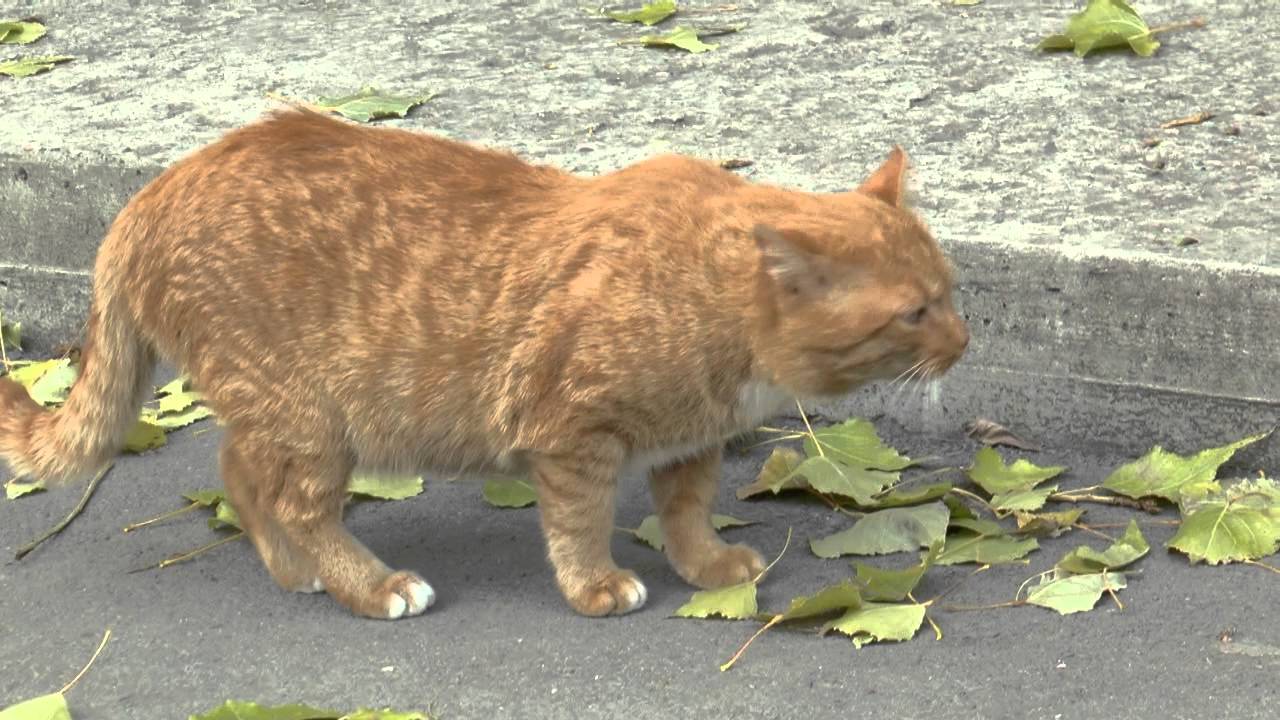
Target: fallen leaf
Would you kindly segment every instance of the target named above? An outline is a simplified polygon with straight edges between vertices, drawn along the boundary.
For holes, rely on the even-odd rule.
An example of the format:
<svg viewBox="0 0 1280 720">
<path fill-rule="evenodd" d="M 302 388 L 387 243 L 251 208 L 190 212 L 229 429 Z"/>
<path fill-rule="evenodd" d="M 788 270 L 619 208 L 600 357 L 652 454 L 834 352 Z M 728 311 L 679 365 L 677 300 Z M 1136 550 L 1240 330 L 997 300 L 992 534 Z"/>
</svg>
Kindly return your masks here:
<svg viewBox="0 0 1280 720">
<path fill-rule="evenodd" d="M 159 426 L 144 420 L 138 420 L 130 430 L 125 439 L 123 450 L 132 453 L 140 453 L 166 445 L 164 429 Z"/>
<path fill-rule="evenodd" d="M 754 165 L 754 161 L 748 159 L 734 158 L 729 158 L 720 161 L 720 167 L 727 170 L 733 170 L 746 168 Z"/>
<path fill-rule="evenodd" d="M 41 696 L 24 701 L 0 710 L 0 720 L 71 720 L 71 716 L 63 695 L 59 692 Z"/>
<path fill-rule="evenodd" d="M 39 22 L 21 21 L 0 22 L 0 43 L 9 44 L 28 44 L 44 36 L 47 31 L 45 26 Z"/>
<path fill-rule="evenodd" d="M 229 501 L 224 498 L 214 505 L 215 515 L 207 521 L 209 528 L 215 530 L 227 527 L 238 529 L 243 529 L 237 512 Z"/>
<path fill-rule="evenodd" d="M 952 483 L 945 482 L 904 489 L 895 488 L 886 493 L 876 496 L 873 504 L 868 506 L 881 509 L 919 504 L 941 498 L 953 489 Z"/>
<path fill-rule="evenodd" d="M 511 508 L 520 508 L 535 504 L 537 500 L 536 491 L 532 484 L 524 477 L 500 476 L 486 479 L 482 491 L 483 496 L 488 503 L 496 507 Z"/>
<path fill-rule="evenodd" d="M 8 348 L 22 349 L 22 323 L 4 323 L 0 322 L 0 341 Z"/>
<path fill-rule="evenodd" d="M 861 607 L 862 603 L 861 590 L 853 580 L 846 580 L 840 583 L 825 588 L 812 595 L 798 597 L 791 600 L 787 610 L 777 615 L 780 621 L 790 621 L 811 618 L 829 614 L 835 611 Z"/>
<path fill-rule="evenodd" d="M 78 369 L 67 358 L 42 362 L 10 372 L 10 378 L 26 386 L 32 399 L 44 407 L 54 406 L 65 401 L 78 373 Z M 24 380 L 34 375 L 29 384 Z"/>
<path fill-rule="evenodd" d="M 183 493 L 183 497 L 194 503 L 198 504 L 205 507 L 209 507 L 225 500 L 225 492 L 220 489 L 204 489 L 200 490 Z"/>
<path fill-rule="evenodd" d="M 1000 445 L 1030 451 L 1040 451 L 1039 447 L 1020 438 L 1005 427 L 993 421 L 983 418 L 978 418 L 966 425 L 964 429 L 968 436 L 988 446 L 995 446 Z"/>
<path fill-rule="evenodd" d="M 1057 492 L 1058 486 L 1054 485 L 1041 488 L 1013 491 L 992 496 L 991 505 L 993 509 L 1004 512 L 1021 511 L 1032 511 L 1039 510 L 1045 503 L 1050 495 Z"/>
<path fill-rule="evenodd" d="M 1038 48 L 1045 51 L 1073 49 L 1078 56 L 1083 57 L 1095 49 L 1129 46 L 1134 52 L 1143 57 L 1150 57 L 1161 44 L 1153 38 L 1148 26 L 1132 7 L 1122 0 L 1088 0 L 1087 8 L 1068 19 L 1064 32 L 1046 37 L 1039 43 Z"/>
<path fill-rule="evenodd" d="M 178 413 L 183 412 L 192 406 L 203 401 L 203 394 L 193 391 L 181 391 L 174 393 L 167 393 L 160 397 L 158 405 L 158 410 L 159 414 Z"/>
<path fill-rule="evenodd" d="M 859 562 L 854 563 L 858 581 L 861 586 L 864 599 L 877 602 L 897 602 L 905 600 L 918 584 L 926 572 L 936 561 L 942 550 L 942 542 L 936 542 L 928 551 L 921 553 L 921 562 L 909 567 L 900 569 L 885 569 Z"/>
<path fill-rule="evenodd" d="M 50 70 L 57 64 L 73 60 L 73 56 L 30 56 L 32 57 L 18 58 L 0 63 L 0 75 L 8 75 L 15 78 L 26 77 Z"/>
<path fill-rule="evenodd" d="M 1219 467 L 1230 459 L 1236 451 L 1270 435 L 1268 430 L 1220 447 L 1206 449 L 1190 456 L 1182 456 L 1165 450 L 1158 446 L 1139 459 L 1124 465 L 1112 472 L 1103 483 L 1104 488 L 1131 498 L 1158 497 L 1178 503 L 1185 497 L 1205 496 L 1221 489 L 1215 479 Z"/>
<path fill-rule="evenodd" d="M 719 589 L 698 591 L 694 593 L 690 600 L 675 611 L 674 616 L 688 618 L 706 618 L 714 616 L 737 620 L 751 618 L 757 615 L 758 610 L 757 599 L 757 587 L 754 581 L 750 581 Z"/>
<path fill-rule="evenodd" d="M 1124 574 L 1109 572 L 1060 577 L 1051 579 L 1047 578 L 1033 589 L 1027 597 L 1027 603 L 1052 609 L 1063 615 L 1092 610 L 1104 592 L 1109 590 L 1113 592 L 1125 588 L 1127 583 Z"/>
<path fill-rule="evenodd" d="M 1081 508 L 1075 508 L 1067 510 L 1056 512 L 1031 513 L 1016 511 L 1014 515 L 1019 534 L 1035 536 L 1046 536 L 1057 537 L 1074 525 L 1086 511 Z"/>
<path fill-rule="evenodd" d="M 651 26 L 659 23 L 677 12 L 677 5 L 675 0 L 655 0 L 645 4 L 640 9 L 607 11 L 602 8 L 593 11 L 598 14 L 618 22 L 627 23 L 641 23 L 647 26 Z"/>
<path fill-rule="evenodd" d="M 794 474 L 805 478 L 809 487 L 820 492 L 852 499 L 860 505 L 875 505 L 875 497 L 886 488 L 898 482 L 899 474 L 848 465 L 823 456 L 809 458 L 794 470 Z"/>
<path fill-rule="evenodd" d="M 631 531 L 637 539 L 649 545 L 660 552 L 664 550 L 659 518 L 655 515 L 649 515 L 642 520 L 638 527 Z M 756 521 L 746 521 L 728 515 L 712 514 L 711 519 L 713 527 L 717 530 L 722 530 L 727 528 L 753 525 Z"/>
<path fill-rule="evenodd" d="M 853 526 L 845 530 L 810 542 L 811 550 L 819 557 L 832 558 L 850 554 L 871 555 L 914 550 L 921 547 L 928 547 L 942 540 L 946 532 L 950 512 L 944 503 L 938 502 L 926 505 L 902 508 L 893 508 L 872 512 L 858 519 Z"/>
<path fill-rule="evenodd" d="M 46 489 L 43 481 L 26 482 L 22 482 L 14 478 L 5 483 L 5 494 L 7 499 L 13 500 L 38 491 L 42 491 Z"/>
<path fill-rule="evenodd" d="M 805 454 L 810 457 L 824 456 L 850 467 L 888 471 L 901 470 L 912 465 L 913 461 L 883 443 L 871 422 L 857 417 L 842 423 L 814 430 L 811 436 L 804 438 Z"/>
<path fill-rule="evenodd" d="M 338 720 L 343 714 L 332 710 L 325 710 L 298 704 L 275 706 L 265 706 L 252 702 L 228 700 L 222 705 L 204 714 L 191 716 L 189 720 Z"/>
<path fill-rule="evenodd" d="M 351 494 L 368 498 L 387 500 L 400 500 L 419 495 L 423 492 L 423 479 L 419 476 L 391 475 L 377 475 L 361 473 L 352 475 L 347 490 Z"/>
<path fill-rule="evenodd" d="M 855 647 L 859 648 L 869 643 L 881 641 L 906 641 L 914 637 L 925 618 L 925 606 L 921 604 L 892 604 L 866 603 L 862 607 L 850 611 L 840 618 L 824 625 L 823 633 L 833 630 L 851 636 Z"/>
<path fill-rule="evenodd" d="M 149 408 L 143 408 L 141 415 L 141 420 L 169 431 L 188 426 L 198 421 L 213 417 L 213 411 L 206 406 L 198 405 L 181 412 L 161 415 Z"/>
<path fill-rule="evenodd" d="M 703 53 L 717 48 L 719 44 L 710 44 L 702 42 L 699 38 L 698 32 L 690 26 L 679 26 L 667 33 L 659 35 L 654 34 L 622 40 L 618 43 L 626 45 L 633 44 L 642 45 L 646 47 L 673 48 L 678 48 L 686 50 L 692 53 Z"/>
<path fill-rule="evenodd" d="M 962 531 L 947 535 L 943 549 L 935 563 L 941 565 L 950 565 L 966 563 L 974 563 L 992 565 L 1017 562 L 1040 546 L 1035 538 L 1016 538 L 1003 534 L 987 534 Z"/>
<path fill-rule="evenodd" d="M 789 448 L 779 447 L 774 449 L 765 462 L 755 481 L 749 485 L 738 488 L 735 495 L 741 500 L 766 492 L 778 493 L 785 490 L 802 489 L 808 486 L 804 477 L 794 472 L 804 460 L 803 454 Z"/>
<path fill-rule="evenodd" d="M 1212 112 L 1202 111 L 1191 115 L 1175 119 L 1160 124 L 1161 129 L 1172 129 L 1178 127 L 1203 123 L 1211 119 L 1215 116 Z"/>
<path fill-rule="evenodd" d="M 1149 546 L 1135 520 L 1131 520 L 1124 534 L 1104 551 L 1100 552 L 1086 546 L 1079 547 L 1071 551 L 1058 562 L 1055 567 L 1062 572 L 1074 574 L 1089 574 L 1120 569 L 1142 557 L 1149 551 Z"/>
<path fill-rule="evenodd" d="M 315 101 L 314 106 L 324 110 L 342 115 L 346 118 L 360 122 L 369 122 L 377 119 L 391 117 L 403 117 L 412 108 L 429 100 L 433 95 L 427 94 L 404 96 L 386 94 L 371 86 L 365 86 L 354 94 L 338 97 L 322 97 Z"/>
<path fill-rule="evenodd" d="M 1062 466 L 1054 466 L 1040 467 L 1024 459 L 1019 459 L 1007 466 L 997 450 L 986 446 L 976 453 L 972 464 L 966 471 L 968 476 L 973 482 L 992 495 L 997 495 L 1029 490 L 1040 483 L 1061 474 L 1066 468 Z"/>
<path fill-rule="evenodd" d="M 1243 502 L 1221 499 L 1196 504 L 1189 512 L 1184 511 L 1184 516 L 1177 532 L 1167 545 L 1186 554 L 1192 561 L 1216 564 L 1257 559 L 1275 553 L 1280 546 L 1280 522 L 1263 508 L 1252 507 Z"/>
</svg>

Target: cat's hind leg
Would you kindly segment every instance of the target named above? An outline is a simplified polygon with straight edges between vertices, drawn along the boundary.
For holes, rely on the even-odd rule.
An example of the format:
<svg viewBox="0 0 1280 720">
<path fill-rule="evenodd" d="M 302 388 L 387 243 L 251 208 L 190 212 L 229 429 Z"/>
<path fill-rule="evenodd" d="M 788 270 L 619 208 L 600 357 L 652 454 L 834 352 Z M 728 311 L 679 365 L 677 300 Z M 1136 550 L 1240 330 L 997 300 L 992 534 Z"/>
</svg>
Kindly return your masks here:
<svg viewBox="0 0 1280 720">
<path fill-rule="evenodd" d="M 696 457 L 651 472 L 650 483 L 662 533 L 665 552 L 677 573 L 688 582 L 700 588 L 718 588 L 751 580 L 761 573 L 765 565 L 759 553 L 746 545 L 725 543 L 718 536 L 711 522 L 711 512 L 720 473 L 722 450 L 718 446 Z"/>
<path fill-rule="evenodd" d="M 647 589 L 633 572 L 618 568 L 612 558 L 610 546 L 614 531 L 615 490 L 622 457 L 622 452 L 610 452 L 610 442 L 604 440 L 599 447 L 558 454 L 541 454 L 532 458 L 533 476 L 536 482 L 539 510 L 549 555 L 561 592 L 572 607 L 583 615 L 596 616 L 627 613 L 642 607 L 647 597 Z"/>
<path fill-rule="evenodd" d="M 341 521 L 352 461 L 335 454 L 312 455 L 271 440 L 268 433 L 250 433 L 231 428 L 223 442 L 222 461 L 228 496 L 272 577 L 287 590 L 314 591 L 322 589 L 356 614 L 383 619 L 393 619 L 423 613 L 435 600 L 435 592 L 416 572 L 391 570 L 349 533 Z"/>
</svg>

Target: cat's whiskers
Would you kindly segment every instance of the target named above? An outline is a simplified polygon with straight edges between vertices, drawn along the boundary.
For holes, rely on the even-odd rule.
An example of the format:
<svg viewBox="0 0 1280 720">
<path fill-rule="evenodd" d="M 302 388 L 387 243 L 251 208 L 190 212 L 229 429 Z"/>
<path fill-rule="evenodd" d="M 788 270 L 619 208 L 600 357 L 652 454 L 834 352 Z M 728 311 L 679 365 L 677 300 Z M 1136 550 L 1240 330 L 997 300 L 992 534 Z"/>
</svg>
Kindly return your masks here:
<svg viewBox="0 0 1280 720">
<path fill-rule="evenodd" d="M 900 395 L 909 386 L 912 381 L 921 370 L 928 359 L 922 359 L 906 370 L 906 377 L 899 382 L 898 386 L 891 399 L 891 403 L 896 403 Z"/>
</svg>

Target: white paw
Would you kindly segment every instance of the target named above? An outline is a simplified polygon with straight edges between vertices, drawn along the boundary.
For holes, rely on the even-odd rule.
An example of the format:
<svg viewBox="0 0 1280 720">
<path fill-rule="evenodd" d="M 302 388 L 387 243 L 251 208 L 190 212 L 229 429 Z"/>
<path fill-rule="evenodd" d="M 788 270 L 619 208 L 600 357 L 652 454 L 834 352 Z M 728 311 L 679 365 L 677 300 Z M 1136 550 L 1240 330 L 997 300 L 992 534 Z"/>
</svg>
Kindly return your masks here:
<svg viewBox="0 0 1280 720">
<path fill-rule="evenodd" d="M 647 600 L 647 588 L 640 580 L 636 579 L 626 590 L 626 598 L 628 602 L 628 606 L 625 611 L 628 612 L 640 609 L 644 606 Z"/>
<path fill-rule="evenodd" d="M 423 580 L 413 580 L 403 585 L 399 592 L 391 592 L 387 607 L 387 619 L 397 619 L 407 616 L 414 616 L 422 613 L 435 602 L 435 594 L 433 588 Z"/>
<path fill-rule="evenodd" d="M 292 592 L 305 593 L 309 594 L 321 592 L 325 590 L 323 582 L 318 578 L 312 580 L 309 584 L 303 584 L 293 588 Z"/>
</svg>

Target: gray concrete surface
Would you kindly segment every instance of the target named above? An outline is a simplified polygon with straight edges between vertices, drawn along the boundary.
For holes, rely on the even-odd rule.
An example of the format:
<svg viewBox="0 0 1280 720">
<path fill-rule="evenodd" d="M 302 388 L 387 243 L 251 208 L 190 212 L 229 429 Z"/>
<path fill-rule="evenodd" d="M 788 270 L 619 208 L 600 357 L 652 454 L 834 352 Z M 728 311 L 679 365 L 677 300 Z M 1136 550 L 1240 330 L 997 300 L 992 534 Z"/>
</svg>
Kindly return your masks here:
<svg viewBox="0 0 1280 720">
<path fill-rule="evenodd" d="M 187 564 L 136 575 L 127 572 L 211 540 L 202 518 L 189 517 L 126 535 L 120 526 L 177 507 L 181 491 L 214 485 L 216 431 L 194 435 L 187 429 L 154 455 L 121 459 L 86 511 L 65 533 L 19 563 L 0 563 L 0 703 L 55 689 L 82 664 L 108 625 L 114 640 L 69 699 L 81 720 L 182 718 L 233 697 L 347 707 L 358 703 L 435 708 L 443 718 L 1019 718 L 1270 718 L 1280 709 L 1275 683 L 1280 656 L 1222 654 L 1219 633 L 1280 652 L 1280 617 L 1275 612 L 1276 576 L 1251 566 L 1195 567 L 1162 549 L 1173 528 L 1155 525 L 1144 528 L 1154 550 L 1135 567 L 1121 612 L 1105 602 L 1089 614 L 1063 617 L 1037 607 L 933 614 L 945 634 L 939 643 L 927 629 L 910 643 L 855 648 L 844 638 L 770 632 L 727 674 L 716 669 L 754 630 L 754 624 L 668 618 L 691 592 L 653 551 L 620 534 L 614 544 L 617 560 L 641 573 L 650 590 L 649 606 L 625 618 L 593 620 L 573 616 L 555 590 L 532 509 L 500 511 L 485 506 L 475 484 L 429 482 L 425 494 L 409 501 L 356 505 L 348 516 L 351 528 L 388 562 L 420 571 L 439 591 L 439 604 L 422 617 L 391 623 L 354 619 L 325 596 L 290 595 L 275 588 L 246 542 L 235 543 Z M 845 527 L 848 520 L 805 501 L 735 501 L 731 490 L 753 478 L 767 450 L 729 460 L 718 510 L 762 522 L 729 535 L 776 554 L 789 527 L 795 528 L 795 543 L 761 588 L 761 606 L 772 609 L 851 573 L 846 561 L 813 558 L 804 541 Z M 1081 543 L 1102 547 L 1103 542 L 1079 533 L 1044 542 L 1028 566 L 1002 566 L 977 576 L 950 597 L 958 605 L 986 604 L 1010 599 L 1021 582 Z M 79 494 L 70 489 L 0 504 L 0 549 L 8 553 L 64 514 Z M 1067 446 L 1039 437 L 1047 449 L 1036 459 L 1070 464 L 1067 486 L 1091 485 L 1125 457 L 1101 447 Z M 974 447 L 954 434 L 937 438 L 882 420 L 885 438 L 911 455 L 938 455 L 937 463 L 967 463 Z M 634 526 L 651 509 L 643 483 L 624 484 L 618 524 Z M 924 599 L 956 583 L 969 567 L 932 569 L 919 590 Z M 1243 454 L 1226 471 L 1242 475 L 1255 467 L 1256 454 Z M 1091 523 L 1125 520 L 1127 513 L 1092 508 Z"/>
<path fill-rule="evenodd" d="M 37 351 L 74 338 L 82 328 L 93 252 L 118 208 L 165 165 L 271 107 L 266 91 L 304 98 L 346 92 L 364 84 L 440 94 L 396 125 L 513 149 L 530 159 L 594 174 L 667 150 L 755 160 L 750 178 L 820 191 L 851 187 L 898 142 L 913 156 L 916 203 L 957 265 L 957 298 L 974 331 L 970 354 L 944 384 L 941 405 L 923 413 L 919 396 L 870 389 L 824 412 L 888 415 L 906 447 L 967 454 L 954 430 L 977 415 L 998 419 L 1042 442 L 1087 485 L 1106 468 L 1159 442 L 1184 451 L 1272 426 L 1280 419 L 1280 284 L 1277 115 L 1280 23 L 1267 0 L 1139 3 L 1152 25 L 1204 15 L 1209 27 L 1166 35 L 1156 57 L 1040 55 L 1028 49 L 1040 35 L 1057 30 L 1076 3 L 995 0 L 960 8 L 941 0 L 743 2 L 739 11 L 689 17 L 699 25 L 750 24 L 703 56 L 619 47 L 613 41 L 642 31 L 589 19 L 570 4 L 543 2 L 155 2 L 17 2 L 4 12 L 43 17 L 51 34 L 27 52 L 75 54 L 78 60 L 24 81 L 0 79 L 0 310 L 23 322 Z M 181 490 L 215 483 L 212 432 L 123 463 L 70 533 L 23 563 L 0 565 L 0 703 L 58 687 L 111 623 L 120 635 L 72 700 L 85 717 L 180 717 L 231 696 L 324 703 L 438 704 L 453 717 L 604 717 L 870 715 L 913 717 L 1263 717 L 1274 713 L 1276 659 L 1217 655 L 1214 638 L 1226 625 L 1261 643 L 1279 644 L 1272 577 L 1253 569 L 1203 570 L 1155 551 L 1131 589 L 1132 609 L 1064 619 L 1032 610 L 941 616 L 948 638 L 854 652 L 846 643 L 777 633 L 728 676 L 713 669 L 748 632 L 744 626 L 664 620 L 687 593 L 657 556 L 619 539 L 619 555 L 647 576 L 655 607 L 632 619 L 588 623 L 563 609 L 542 562 L 532 514 L 486 511 L 473 488 L 439 486 L 414 502 L 356 509 L 352 524 L 387 558 L 425 572 L 442 593 L 441 611 L 403 625 L 350 620 L 323 598 L 294 598 L 275 591 L 244 546 L 154 576 L 122 573 L 206 537 L 198 522 L 122 537 L 120 523 L 174 506 Z M 0 545 L 13 548 L 65 513 L 75 491 L 0 504 Z M 725 508 L 768 520 L 741 535 L 774 550 L 789 522 L 808 536 L 837 521 L 788 503 L 743 508 L 726 497 Z M 793 552 L 764 595 L 773 606 L 846 571 Z M 997 601 L 1075 540 L 1049 545 L 1033 566 L 990 572 L 959 601 Z M 1237 470 L 1280 467 L 1280 441 L 1272 439 L 1242 458 Z M 1165 131 L 1159 123 L 1206 109 L 1217 114 L 1211 122 Z M 622 515 L 633 522 L 648 511 L 642 488 L 631 486 Z M 752 474 L 750 462 L 729 469 L 735 483 Z"/>
</svg>

